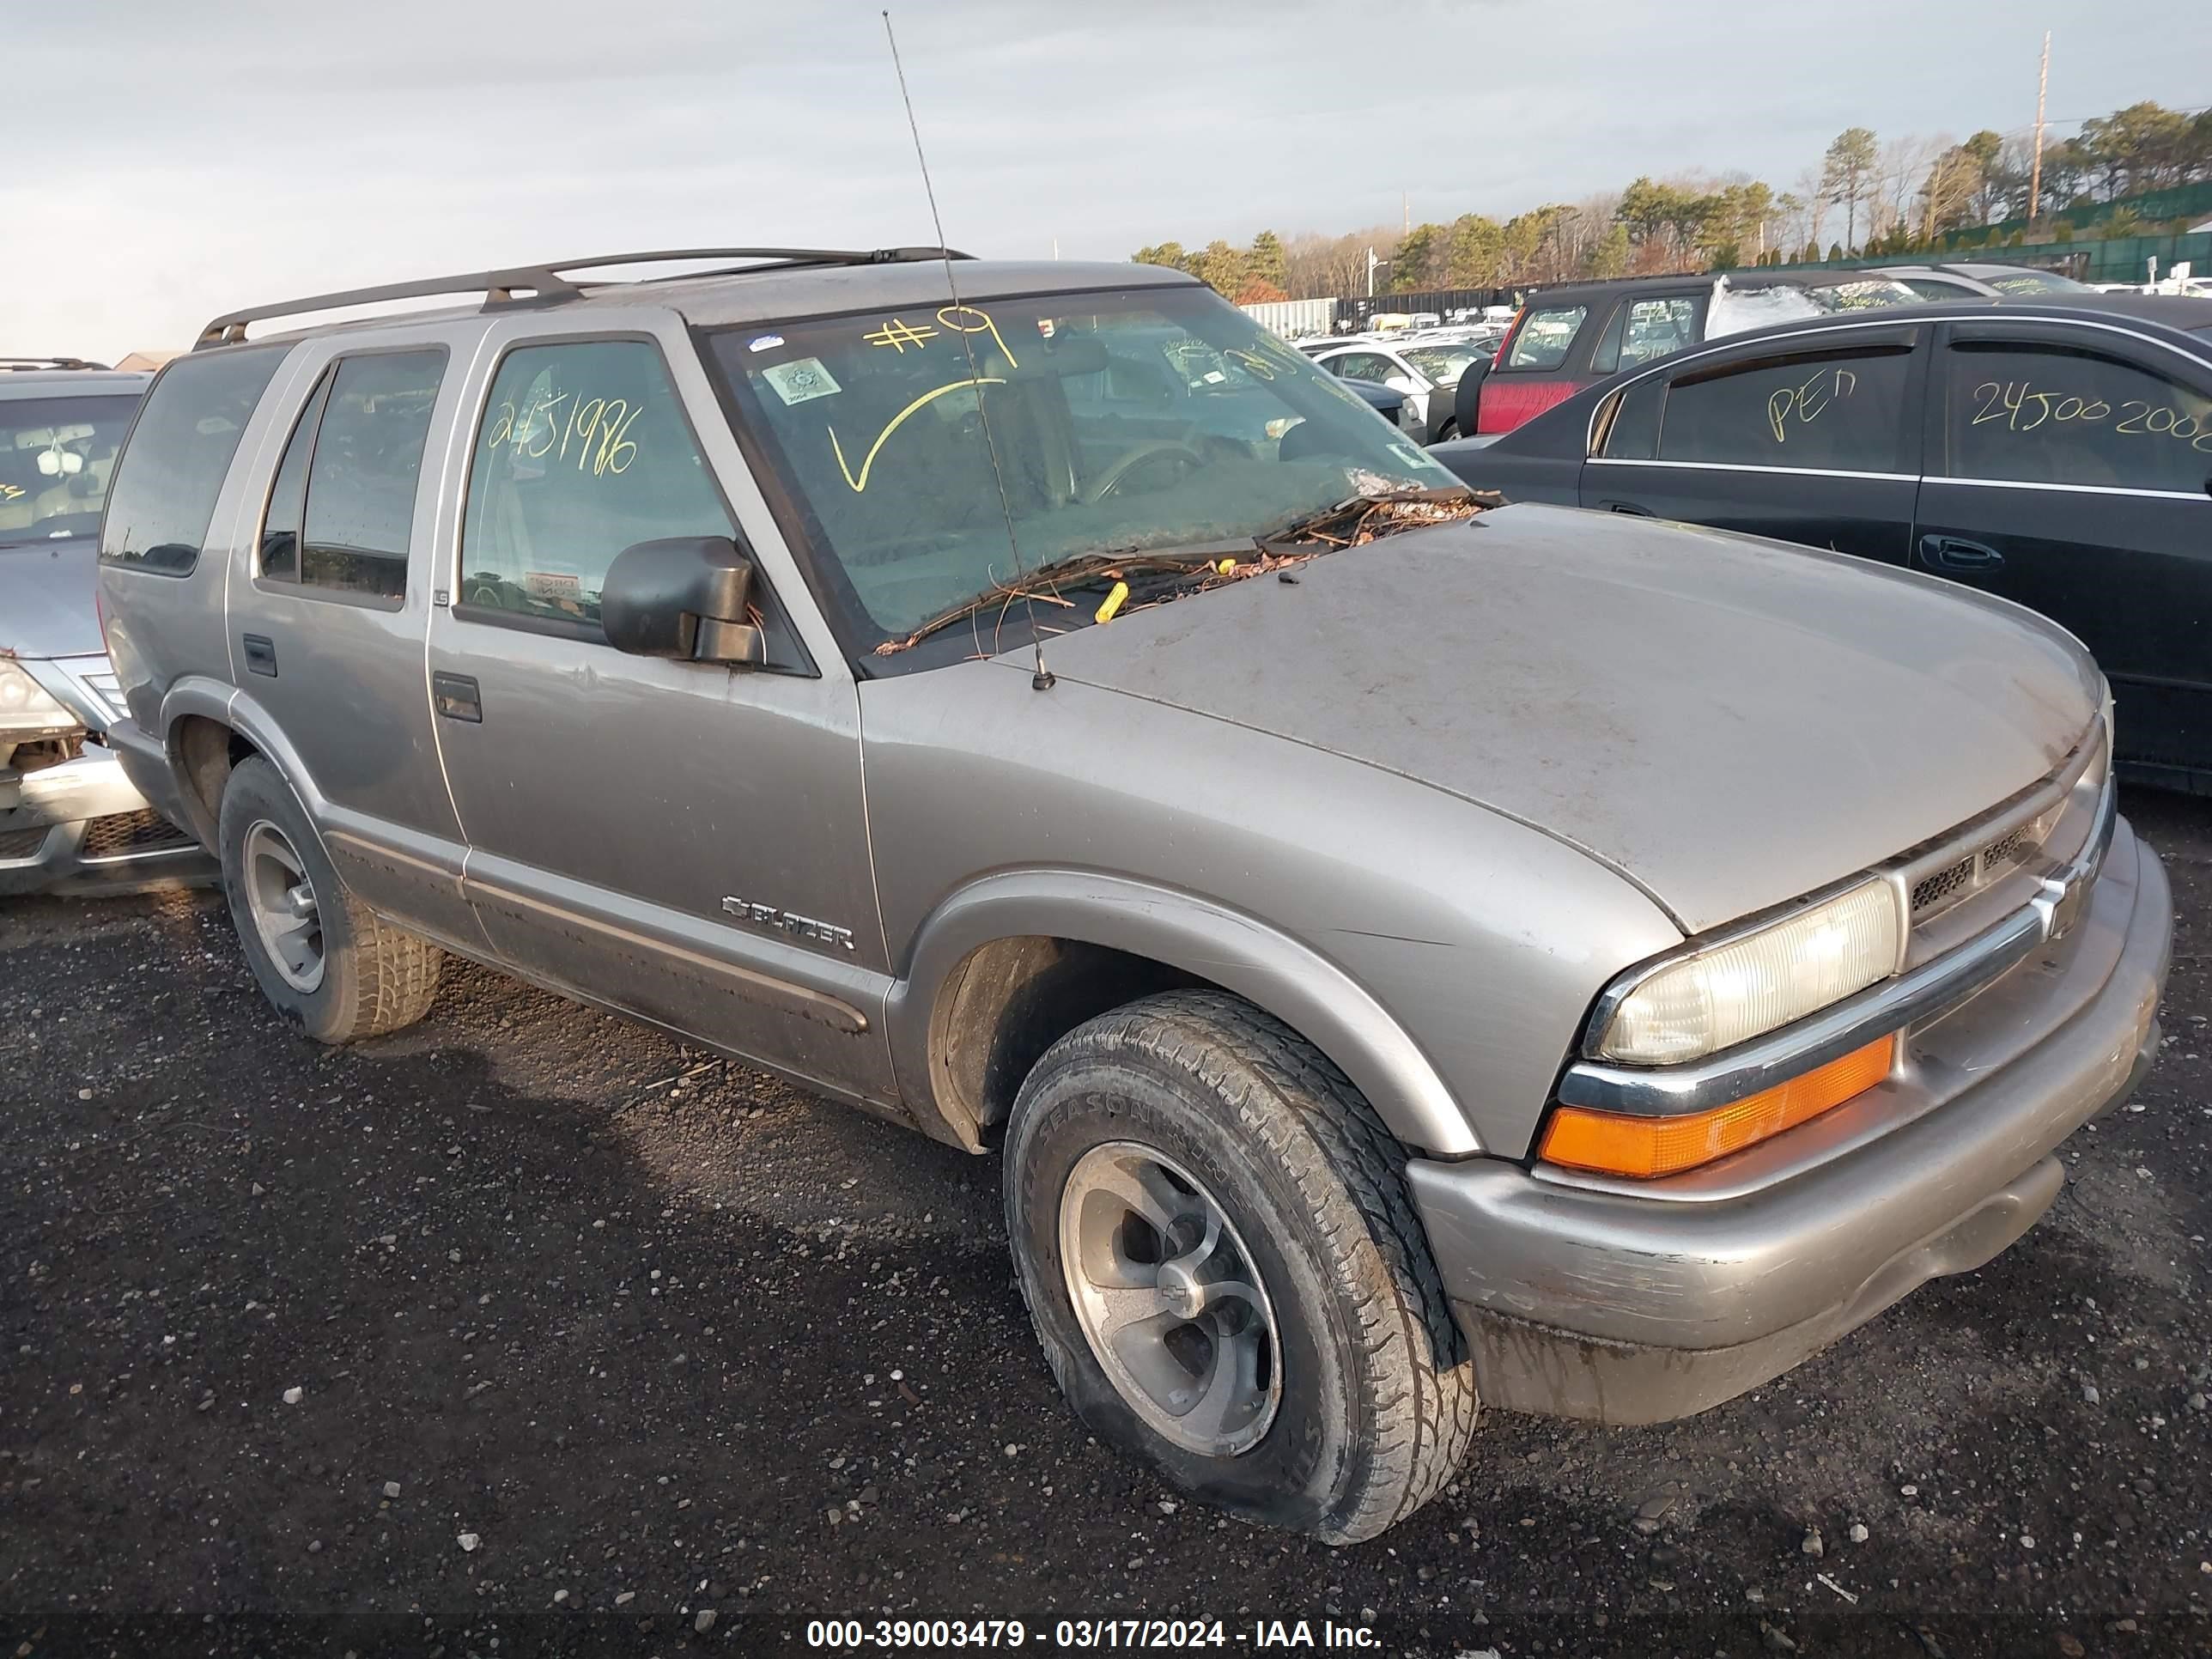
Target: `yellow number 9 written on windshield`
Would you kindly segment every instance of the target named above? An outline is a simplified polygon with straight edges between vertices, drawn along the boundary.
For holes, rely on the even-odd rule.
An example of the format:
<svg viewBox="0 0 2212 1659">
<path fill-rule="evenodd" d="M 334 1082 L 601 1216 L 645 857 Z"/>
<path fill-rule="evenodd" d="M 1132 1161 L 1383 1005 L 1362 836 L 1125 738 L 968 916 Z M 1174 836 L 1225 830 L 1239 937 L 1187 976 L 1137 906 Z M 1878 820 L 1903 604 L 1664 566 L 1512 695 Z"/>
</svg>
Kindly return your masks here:
<svg viewBox="0 0 2212 1659">
<path fill-rule="evenodd" d="M 626 434 L 643 408 L 623 398 L 541 393 L 519 410 L 512 400 L 501 403 L 487 428 L 484 441 L 489 449 L 507 445 L 518 457 L 538 461 L 550 456 L 556 464 L 566 463 L 573 453 L 577 471 L 596 477 L 623 473 L 634 460 L 638 445 Z"/>
</svg>

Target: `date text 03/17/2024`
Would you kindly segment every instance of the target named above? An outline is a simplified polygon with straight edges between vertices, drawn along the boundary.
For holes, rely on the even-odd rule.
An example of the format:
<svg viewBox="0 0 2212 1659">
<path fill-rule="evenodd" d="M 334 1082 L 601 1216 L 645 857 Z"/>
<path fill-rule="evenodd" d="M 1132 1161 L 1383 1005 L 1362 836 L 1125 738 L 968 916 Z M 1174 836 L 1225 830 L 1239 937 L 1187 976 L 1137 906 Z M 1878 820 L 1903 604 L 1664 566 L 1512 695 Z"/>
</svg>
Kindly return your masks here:
<svg viewBox="0 0 2212 1659">
<path fill-rule="evenodd" d="M 1061 1619 L 1050 1626 L 1050 1648 L 1060 1650 L 1167 1650 L 1238 1647 L 1256 1650 L 1382 1650 L 1382 1638 L 1370 1626 L 1301 1620 L 1258 1620 L 1238 1628 L 1219 1620 Z M 808 1648 L 837 1650 L 1046 1646 L 1048 1628 L 1016 1620 L 810 1620 L 804 1633 Z"/>
</svg>

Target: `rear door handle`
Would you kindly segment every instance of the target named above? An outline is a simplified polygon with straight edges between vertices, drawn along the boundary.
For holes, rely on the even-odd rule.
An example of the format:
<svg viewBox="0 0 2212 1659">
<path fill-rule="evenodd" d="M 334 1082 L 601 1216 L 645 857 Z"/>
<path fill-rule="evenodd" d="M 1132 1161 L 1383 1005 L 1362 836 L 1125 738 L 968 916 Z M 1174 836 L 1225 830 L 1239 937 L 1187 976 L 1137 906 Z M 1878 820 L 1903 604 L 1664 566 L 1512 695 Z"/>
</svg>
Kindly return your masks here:
<svg viewBox="0 0 2212 1659">
<path fill-rule="evenodd" d="M 1933 568 L 1965 572 L 1990 572 L 2001 568 L 2004 562 L 2003 556 L 1992 547 L 1965 538 L 1930 533 L 1921 538 L 1920 547 L 1923 561 Z"/>
<path fill-rule="evenodd" d="M 1632 502 L 1619 501 L 1604 501 L 1598 504 L 1606 509 L 1613 513 L 1636 516 L 1654 516 L 1650 510 Z"/>
<path fill-rule="evenodd" d="M 478 684 L 475 678 L 437 671 L 432 677 L 433 703 L 437 714 L 445 718 L 469 723 L 483 723 L 483 715 Z"/>
<path fill-rule="evenodd" d="M 267 636 L 248 634 L 242 635 L 242 644 L 247 669 L 250 673 L 268 678 L 277 678 L 277 665 L 272 640 Z"/>
</svg>

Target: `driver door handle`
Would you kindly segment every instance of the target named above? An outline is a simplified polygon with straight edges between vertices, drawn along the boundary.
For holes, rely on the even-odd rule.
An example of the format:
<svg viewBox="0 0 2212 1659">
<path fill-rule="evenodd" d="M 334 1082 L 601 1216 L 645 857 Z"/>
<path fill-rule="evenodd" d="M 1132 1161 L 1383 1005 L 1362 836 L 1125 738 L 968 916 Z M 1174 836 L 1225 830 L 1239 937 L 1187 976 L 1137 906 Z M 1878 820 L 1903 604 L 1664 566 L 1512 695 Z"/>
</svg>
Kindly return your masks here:
<svg viewBox="0 0 2212 1659">
<path fill-rule="evenodd" d="M 1637 516 L 1654 516 L 1650 510 L 1632 502 L 1621 501 L 1603 501 L 1598 504 L 1612 513 Z"/>
<path fill-rule="evenodd" d="M 2002 554 L 1986 544 L 1960 538 L 1932 533 L 1923 537 L 1919 546 L 1924 562 L 1933 568 L 1952 571 L 1987 573 L 2000 569 L 2005 562 Z"/>
<path fill-rule="evenodd" d="M 433 704 L 441 717 L 466 723 L 483 723 L 483 715 L 478 684 L 474 678 L 441 671 L 434 673 L 432 679 Z"/>
</svg>

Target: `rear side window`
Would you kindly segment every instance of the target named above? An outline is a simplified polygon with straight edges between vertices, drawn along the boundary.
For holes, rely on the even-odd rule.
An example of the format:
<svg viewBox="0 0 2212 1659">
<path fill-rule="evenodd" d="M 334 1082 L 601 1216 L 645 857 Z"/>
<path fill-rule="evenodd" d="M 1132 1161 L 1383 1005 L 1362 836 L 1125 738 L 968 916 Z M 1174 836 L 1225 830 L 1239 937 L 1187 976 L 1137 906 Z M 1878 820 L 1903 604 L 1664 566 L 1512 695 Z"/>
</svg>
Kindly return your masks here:
<svg viewBox="0 0 2212 1659">
<path fill-rule="evenodd" d="M 1626 326 L 1617 356 L 1613 362 L 1592 364 L 1600 373 L 1629 369 L 1679 352 L 1698 343 L 1700 301 L 1689 296 L 1632 301 L 1626 309 Z"/>
<path fill-rule="evenodd" d="M 735 529 L 680 405 L 658 348 L 641 339 L 599 339 L 518 347 L 502 360 L 495 378 L 471 463 L 463 537 L 460 614 L 601 641 L 600 595 L 607 569 L 619 553 L 639 542 L 677 537 L 736 537 Z"/>
<path fill-rule="evenodd" d="M 1662 460 L 1865 471 L 1900 471 L 1909 422 L 1905 417 L 1911 349 L 1903 345 L 1756 360 L 1673 383 L 1664 404 L 1656 453 Z"/>
<path fill-rule="evenodd" d="M 152 388 L 115 471 L 102 525 L 100 558 L 174 575 L 188 574 L 197 564 L 223 483 L 248 420 L 289 347 L 276 346 L 192 355 L 171 363 Z"/>
<path fill-rule="evenodd" d="M 2146 368 L 2090 350 L 1991 341 L 1955 343 L 1945 355 L 1948 475 L 1969 479 L 2199 493 L 2212 476 L 2212 398 Z"/>
<path fill-rule="evenodd" d="M 1551 370 L 1564 364 L 1577 335 L 1588 316 L 1587 306 L 1533 308 L 1515 337 L 1503 368 L 1510 370 Z"/>
<path fill-rule="evenodd" d="M 289 444 L 270 505 L 275 514 L 289 470 L 296 477 L 305 446 L 305 501 L 298 540 L 297 580 L 301 587 L 392 605 L 404 597 L 408 556 L 425 442 L 447 357 L 442 349 L 348 356 L 332 365 Z M 264 561 L 270 539 L 264 529 Z"/>
<path fill-rule="evenodd" d="M 1380 385 L 1401 372 L 1389 358 L 1373 352 L 1352 352 L 1328 360 L 1324 366 L 1340 378 Z"/>
</svg>

